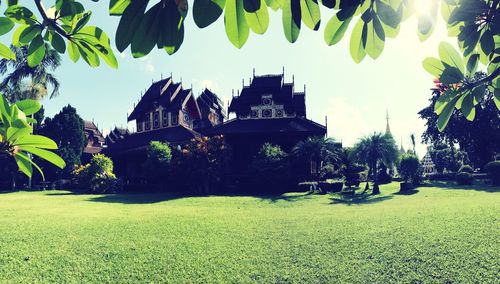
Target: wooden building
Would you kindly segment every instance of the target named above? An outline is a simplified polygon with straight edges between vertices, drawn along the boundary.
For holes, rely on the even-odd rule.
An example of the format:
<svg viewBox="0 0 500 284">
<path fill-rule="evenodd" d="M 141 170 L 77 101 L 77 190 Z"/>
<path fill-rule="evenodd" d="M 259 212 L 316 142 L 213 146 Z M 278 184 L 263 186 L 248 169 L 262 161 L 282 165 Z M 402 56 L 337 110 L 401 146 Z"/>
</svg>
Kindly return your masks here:
<svg viewBox="0 0 500 284">
<path fill-rule="evenodd" d="M 201 136 L 199 129 L 209 127 L 223 122 L 225 115 L 221 101 L 213 92 L 205 89 L 196 100 L 191 89 L 184 89 L 181 83 L 175 83 L 171 77 L 152 83 L 128 117 L 129 122 L 135 121 L 136 127 L 136 132 L 123 137 L 108 146 L 107 152 L 115 161 L 117 173 L 129 176 L 135 176 L 140 175 L 142 162 L 146 159 L 145 150 L 151 141 L 158 141 L 167 142 L 173 146 L 187 144 L 191 139 Z"/>
<path fill-rule="evenodd" d="M 295 89 L 294 82 L 286 83 L 283 74 L 258 76 L 254 74 L 249 84 L 243 88 L 240 94 L 232 98 L 228 111 L 235 114 L 235 118 L 218 125 L 206 131 L 205 135 L 224 135 L 227 143 L 231 146 L 235 163 L 235 170 L 243 170 L 257 153 L 263 144 L 267 142 L 281 146 L 283 150 L 289 152 L 297 142 L 312 136 L 326 136 L 326 127 L 306 118 L 306 94 L 304 89 L 301 93 Z"/>
<path fill-rule="evenodd" d="M 82 160 L 82 163 L 88 163 L 92 157 L 92 155 L 100 153 L 103 149 L 105 141 L 104 137 L 101 132 L 93 121 L 84 121 L 84 133 L 87 140 L 87 143 L 84 148 L 81 160 Z"/>
</svg>

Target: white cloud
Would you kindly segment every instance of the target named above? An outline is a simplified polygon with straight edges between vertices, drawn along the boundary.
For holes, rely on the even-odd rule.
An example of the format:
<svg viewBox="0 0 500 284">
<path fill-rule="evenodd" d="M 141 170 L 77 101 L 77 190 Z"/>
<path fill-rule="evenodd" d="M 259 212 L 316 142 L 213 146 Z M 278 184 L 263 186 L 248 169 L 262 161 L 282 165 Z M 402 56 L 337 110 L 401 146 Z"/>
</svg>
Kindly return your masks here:
<svg viewBox="0 0 500 284">
<path fill-rule="evenodd" d="M 218 83 L 212 80 L 206 79 L 199 81 L 199 86 L 201 89 L 205 89 L 206 88 L 216 93 L 220 92 L 220 87 Z"/>
<path fill-rule="evenodd" d="M 139 63 L 143 72 L 152 73 L 154 73 L 156 69 L 153 59 L 151 55 L 149 55 L 138 59 L 142 62 Z"/>
<path fill-rule="evenodd" d="M 328 122 L 328 135 L 342 141 L 344 146 L 351 146 L 361 137 L 369 133 L 371 128 L 367 122 L 366 122 L 362 112 L 363 107 L 355 107 L 349 104 L 344 97 L 335 97 L 330 99 L 326 109 L 327 109 L 326 113 Z"/>
</svg>

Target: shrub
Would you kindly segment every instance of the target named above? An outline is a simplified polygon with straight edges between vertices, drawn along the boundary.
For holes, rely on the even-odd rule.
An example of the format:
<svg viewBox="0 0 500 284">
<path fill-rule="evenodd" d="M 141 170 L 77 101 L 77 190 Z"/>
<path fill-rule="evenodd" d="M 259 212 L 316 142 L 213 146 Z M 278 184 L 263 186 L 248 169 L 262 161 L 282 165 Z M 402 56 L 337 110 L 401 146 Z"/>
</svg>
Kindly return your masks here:
<svg viewBox="0 0 500 284">
<path fill-rule="evenodd" d="M 147 159 L 143 165 L 143 169 L 144 175 L 148 182 L 148 183 L 159 184 L 163 184 L 168 180 L 166 179 L 170 167 L 170 163 L 172 158 L 172 152 L 170 147 L 168 143 L 164 143 L 156 141 L 152 141 L 147 149 Z"/>
<path fill-rule="evenodd" d="M 473 174 L 474 171 L 472 167 L 468 165 L 464 165 L 460 167 L 459 172 L 460 173 L 464 172 L 467 173 Z"/>
<path fill-rule="evenodd" d="M 400 163 L 399 172 L 400 176 L 404 179 L 405 182 L 410 182 L 414 184 L 418 184 L 420 181 L 420 163 L 418 158 L 415 154 L 409 153 L 407 153 L 402 155 Z"/>
<path fill-rule="evenodd" d="M 83 189 L 91 193 L 111 193 L 119 191 L 122 189 L 123 185 L 120 180 L 117 179 L 113 172 L 113 163 L 111 159 L 102 154 L 95 154 L 92 158 L 89 164 L 77 167 L 73 172 L 73 175 L 80 189 Z"/>
<path fill-rule="evenodd" d="M 261 148 L 250 166 L 250 171 L 252 183 L 255 188 L 253 190 L 266 192 L 275 191 L 280 191 L 288 185 L 288 179 L 287 154 L 279 146 L 268 143 L 265 143 Z"/>
<path fill-rule="evenodd" d="M 379 184 L 387 184 L 392 182 L 392 176 L 389 174 L 386 166 L 382 165 L 379 170 L 377 178 Z"/>
<path fill-rule="evenodd" d="M 500 161 L 492 161 L 485 166 L 485 168 L 488 173 L 490 179 L 493 185 L 500 185 Z"/>
<path fill-rule="evenodd" d="M 470 185 L 473 183 L 474 179 L 473 175 L 471 173 L 465 172 L 461 172 L 456 175 L 456 180 L 458 184 L 463 185 Z"/>
</svg>

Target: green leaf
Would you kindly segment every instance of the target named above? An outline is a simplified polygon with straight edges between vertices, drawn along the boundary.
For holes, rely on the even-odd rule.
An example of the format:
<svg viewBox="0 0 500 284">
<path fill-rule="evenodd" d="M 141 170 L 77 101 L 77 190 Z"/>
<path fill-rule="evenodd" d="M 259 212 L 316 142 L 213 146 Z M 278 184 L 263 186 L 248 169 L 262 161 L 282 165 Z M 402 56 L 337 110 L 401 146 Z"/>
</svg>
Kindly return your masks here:
<svg viewBox="0 0 500 284">
<path fill-rule="evenodd" d="M 445 68 L 442 62 L 439 60 L 435 58 L 431 58 L 429 57 L 425 59 L 424 58 L 423 65 L 424 69 L 431 74 L 437 78 L 439 78 L 443 72 Z"/>
<path fill-rule="evenodd" d="M 17 47 L 23 46 L 22 45 L 20 42 L 20 37 L 24 30 L 28 28 L 30 26 L 26 25 L 21 25 L 14 31 L 12 39 L 12 44 Z"/>
<path fill-rule="evenodd" d="M 28 56 L 27 58 L 28 66 L 33 67 L 38 66 L 41 62 L 45 56 L 46 49 L 44 41 L 41 35 L 39 35 L 33 39 L 28 48 Z"/>
<path fill-rule="evenodd" d="M 313 30 L 318 30 L 320 26 L 321 18 L 321 16 L 319 6 L 317 0 L 300 0 L 301 14 L 301 16 L 302 20 L 307 27 Z"/>
<path fill-rule="evenodd" d="M 90 19 L 91 15 L 91 11 L 87 11 L 87 12 L 80 14 L 77 15 L 73 20 L 73 24 L 72 26 L 71 33 L 76 33 L 87 24 Z"/>
<path fill-rule="evenodd" d="M 248 38 L 249 34 L 249 27 L 246 21 L 245 17 L 245 13 L 243 5 L 243 0 L 226 0 L 226 4 L 224 16 L 225 28 L 226 34 L 231 43 L 238 48 L 241 48 L 246 42 Z"/>
<path fill-rule="evenodd" d="M 160 32 L 160 38 L 158 42 L 158 48 L 164 48 L 167 53 L 171 55 L 177 51 L 181 45 L 183 41 L 184 37 L 184 25 L 183 23 L 184 19 L 174 3 L 170 2 L 165 5 L 167 6 L 162 9 L 161 21 L 160 24 L 162 28 Z"/>
<path fill-rule="evenodd" d="M 274 10 L 272 11 L 276 11 L 281 8 L 282 8 L 283 2 L 285 0 L 266 0 L 266 2 L 267 6 Z"/>
<path fill-rule="evenodd" d="M 486 29 L 483 33 L 480 40 L 480 45 L 483 52 L 487 55 L 489 55 L 494 50 L 495 46 L 495 44 L 492 31 L 490 30 L 492 29 Z"/>
<path fill-rule="evenodd" d="M 463 74 L 460 70 L 453 66 L 451 66 L 445 63 L 445 65 L 444 63 L 445 68 L 439 79 L 442 83 L 446 85 L 455 84 L 460 82 L 464 79 L 464 75 Z"/>
<path fill-rule="evenodd" d="M 451 116 L 455 108 L 455 106 L 459 98 L 459 96 L 455 96 L 453 99 L 444 106 L 442 111 L 439 115 L 437 122 L 438 129 L 441 133 L 443 131 L 448 123 Z"/>
<path fill-rule="evenodd" d="M 499 111 L 500 111 L 500 89 L 497 84 L 497 87 L 495 88 L 493 93 L 494 95 L 493 99 L 496 106 Z M 498 82 L 500 79 L 497 79 L 497 83 Z"/>
<path fill-rule="evenodd" d="M 12 5 L 14 6 L 10 6 L 5 10 L 4 15 L 8 17 L 11 20 L 19 24 L 28 25 L 36 24 L 36 18 L 33 13 L 28 8 L 18 5 Z"/>
<path fill-rule="evenodd" d="M 84 41 L 78 41 L 77 44 L 78 50 L 80 54 L 84 60 L 89 66 L 93 67 L 97 67 L 101 64 L 100 63 L 99 57 L 95 49 Z"/>
<path fill-rule="evenodd" d="M 350 45 L 350 52 L 351 56 L 356 63 L 360 63 L 362 61 L 366 54 L 366 52 L 363 46 L 363 36 L 365 27 L 365 23 L 360 19 L 359 19 L 354 28 L 351 34 Z"/>
<path fill-rule="evenodd" d="M 42 30 L 39 25 L 29 25 L 27 28 L 22 31 L 19 37 L 19 42 L 23 45 L 25 45 L 31 42 L 36 36 L 40 35 Z"/>
<path fill-rule="evenodd" d="M 473 92 L 468 92 L 463 96 L 463 100 L 460 108 L 463 114 L 466 118 L 467 120 L 472 121 L 474 120 L 475 114 L 475 110 L 474 97 L 472 93 Z"/>
<path fill-rule="evenodd" d="M 439 46 L 439 54 L 441 61 L 451 66 L 455 67 L 462 72 L 463 72 L 464 68 L 464 63 L 462 57 L 450 43 L 445 42 L 441 42 Z"/>
<path fill-rule="evenodd" d="M 20 128 L 14 127 L 8 127 L 6 133 L 6 137 L 8 142 L 9 140 L 9 143 L 15 144 L 17 138 L 18 138 L 25 135 L 30 135 L 32 131 L 32 128 L 30 127 L 24 127 Z"/>
<path fill-rule="evenodd" d="M 376 17 L 375 16 L 371 22 L 367 24 L 367 39 L 363 49 L 365 49 L 367 54 L 373 59 L 377 59 L 380 55 L 382 52 L 384 48 L 384 40 L 380 39 L 374 27 L 375 25 L 375 21 Z M 381 25 L 380 24 L 380 29 L 382 29 Z M 382 32 L 383 34 L 383 29 Z"/>
<path fill-rule="evenodd" d="M 38 135 L 28 135 L 20 137 L 16 140 L 16 145 L 22 147 L 35 147 L 45 149 L 51 149 L 53 150 L 58 148 L 56 143 L 51 139 L 44 136 Z"/>
<path fill-rule="evenodd" d="M 291 43 L 293 43 L 297 40 L 300 33 L 301 23 L 301 19 L 300 0 L 292 0 L 288 1 L 286 0 L 283 2 L 282 15 L 282 22 L 285 35 L 286 39 Z"/>
<path fill-rule="evenodd" d="M 338 15 L 334 15 L 329 21 L 326 26 L 324 36 L 325 42 L 329 45 L 333 45 L 339 42 L 343 37 L 352 19 L 352 17 L 348 18 L 344 21 L 340 21 L 337 16 Z"/>
<path fill-rule="evenodd" d="M 119 52 L 123 52 L 131 43 L 144 15 L 145 10 L 147 6 L 148 2 L 147 0 L 134 0 L 124 11 L 116 31 L 116 46 Z"/>
<path fill-rule="evenodd" d="M 476 72 L 478 64 L 479 54 L 471 54 L 467 62 L 467 67 L 466 65 L 467 73 L 471 75 L 472 75 Z"/>
<path fill-rule="evenodd" d="M 31 178 L 32 176 L 33 169 L 32 168 L 32 163 L 29 157 L 22 153 L 17 153 L 14 157 L 17 165 L 20 171 L 24 173 L 27 176 Z"/>
<path fill-rule="evenodd" d="M 257 34 L 263 34 L 266 32 L 269 25 L 269 20 L 268 9 L 266 5 L 264 0 L 243 0 L 245 9 L 245 18 L 247 23 L 251 30 Z M 247 5 L 249 10 L 246 9 Z"/>
<path fill-rule="evenodd" d="M 109 6 L 109 14 L 114 16 L 117 15 L 122 15 L 126 8 L 131 4 L 132 0 L 111 0 Z"/>
<path fill-rule="evenodd" d="M 20 150 L 31 153 L 53 164 L 62 169 L 66 166 L 66 164 L 64 160 L 59 156 L 53 152 L 42 149 L 37 148 L 35 147 L 25 146 L 20 148 L 22 149 Z"/>
<path fill-rule="evenodd" d="M 3 35 L 11 31 L 14 26 L 15 25 L 13 21 L 6 17 L 0 17 L 0 35 Z"/>
<path fill-rule="evenodd" d="M 16 60 L 16 56 L 14 52 L 8 47 L 5 45 L 1 43 L 0 44 L 0 56 L 6 59 L 12 60 Z"/>
<path fill-rule="evenodd" d="M 149 54 L 158 41 L 160 36 L 160 27 L 159 25 L 161 17 L 162 8 L 162 4 L 163 3 L 159 2 L 146 12 L 142 18 L 140 25 L 135 33 L 131 43 L 131 48 L 132 54 L 134 58 L 139 58 Z M 172 7 L 173 6 L 169 6 L 165 8 Z"/>
<path fill-rule="evenodd" d="M 54 49 L 58 52 L 62 54 L 64 54 L 66 49 L 66 45 L 64 40 L 61 35 L 60 36 L 57 32 L 53 32 L 51 33 L 50 34 L 49 41 Z"/>
<path fill-rule="evenodd" d="M 25 115 L 31 115 L 37 112 L 41 109 L 41 105 L 39 101 L 35 100 L 27 99 L 16 102 L 15 104 L 21 111 L 25 113 Z"/>
<path fill-rule="evenodd" d="M 78 46 L 71 40 L 69 41 L 68 42 L 68 54 L 70 58 L 73 62 L 77 62 L 80 57 L 80 54 Z"/>
<path fill-rule="evenodd" d="M 222 14 L 225 4 L 226 0 L 194 0 L 193 9 L 193 16 L 195 24 L 200 28 L 204 28 L 210 25 L 216 21 Z"/>
<path fill-rule="evenodd" d="M 389 5 L 388 5 L 382 1 L 378 0 L 377 2 L 376 0 L 376 11 L 378 16 L 383 23 L 390 27 L 394 29 L 398 27 L 400 23 L 401 19 L 400 15 Z"/>
</svg>

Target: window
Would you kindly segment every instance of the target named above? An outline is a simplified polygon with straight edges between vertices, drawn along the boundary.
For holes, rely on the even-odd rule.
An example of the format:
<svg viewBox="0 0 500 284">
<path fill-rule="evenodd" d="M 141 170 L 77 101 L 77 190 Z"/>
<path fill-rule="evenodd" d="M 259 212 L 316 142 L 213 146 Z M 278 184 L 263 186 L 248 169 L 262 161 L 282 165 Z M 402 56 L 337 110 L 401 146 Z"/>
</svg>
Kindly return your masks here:
<svg viewBox="0 0 500 284">
<path fill-rule="evenodd" d="M 151 129 L 151 122 L 149 112 L 147 115 L 146 113 L 145 122 L 145 129 L 146 131 Z"/>
<path fill-rule="evenodd" d="M 162 125 L 163 127 L 167 127 L 168 125 L 168 112 L 165 110 L 163 110 L 162 113 Z"/>
<path fill-rule="evenodd" d="M 264 105 L 270 105 L 272 104 L 272 100 L 269 98 L 263 98 L 262 103 Z"/>
<path fill-rule="evenodd" d="M 159 120 L 159 111 L 155 111 L 153 114 L 153 128 L 155 129 L 159 128 L 160 125 Z"/>
<path fill-rule="evenodd" d="M 178 125 L 178 114 L 172 114 L 172 125 Z"/>
<path fill-rule="evenodd" d="M 142 132 L 143 130 L 143 122 L 139 120 L 137 120 L 137 130 L 138 132 Z"/>
<path fill-rule="evenodd" d="M 253 118 L 257 118 L 258 116 L 258 110 L 252 110 L 250 116 Z"/>
<path fill-rule="evenodd" d="M 268 118 L 272 117 L 272 109 L 266 109 L 262 110 L 262 117 Z"/>
<path fill-rule="evenodd" d="M 278 117 L 283 117 L 283 110 L 277 109 L 275 112 L 275 116 Z"/>
</svg>

